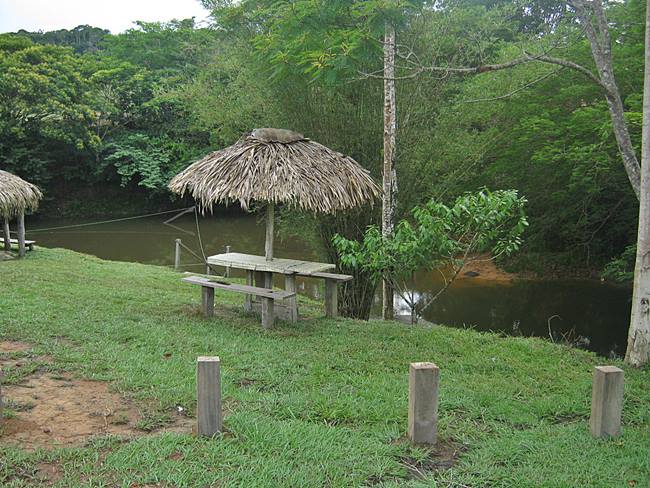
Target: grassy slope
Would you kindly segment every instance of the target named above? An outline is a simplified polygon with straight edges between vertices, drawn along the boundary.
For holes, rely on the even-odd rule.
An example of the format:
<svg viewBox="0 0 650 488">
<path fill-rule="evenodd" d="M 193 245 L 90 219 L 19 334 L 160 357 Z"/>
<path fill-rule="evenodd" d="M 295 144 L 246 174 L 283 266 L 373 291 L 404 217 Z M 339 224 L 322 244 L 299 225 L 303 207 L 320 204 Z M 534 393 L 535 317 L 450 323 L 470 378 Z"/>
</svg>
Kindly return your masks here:
<svg viewBox="0 0 650 488">
<path fill-rule="evenodd" d="M 242 296 L 216 292 L 220 317 L 207 321 L 197 314 L 199 289 L 180 283 L 179 275 L 163 268 L 105 261 L 70 251 L 38 249 L 24 260 L 0 263 L 3 287 L 0 296 L 0 338 L 22 340 L 36 344 L 36 352 L 53 355 L 55 369 L 72 371 L 86 377 L 109 380 L 115 388 L 147 406 L 147 421 L 154 424 L 179 404 L 193 411 L 196 356 L 220 355 L 227 415 L 225 425 L 230 434 L 221 440 L 205 441 L 188 435 L 154 434 L 126 443 L 99 439 L 86 448 L 30 453 L 0 446 L 0 486 L 27 486 L 38 462 L 47 459 L 63 462 L 66 474 L 59 486 L 120 486 L 164 482 L 161 486 L 359 486 L 373 483 L 383 486 L 632 486 L 650 486 L 650 371 L 627 370 L 623 437 L 613 441 L 591 440 L 588 427 L 592 367 L 605 361 L 592 354 L 557 346 L 538 339 L 508 338 L 449 328 L 412 328 L 390 323 L 311 318 L 294 325 L 280 322 L 272 332 L 261 331 L 258 320 L 235 309 Z M 426 480 L 408 480 L 400 456 L 423 457 L 425 452 L 395 441 L 404 435 L 407 411 L 407 373 L 409 361 L 435 361 L 441 368 L 441 437 L 466 445 L 467 449 L 454 469 L 430 474 Z M 184 454 L 181 460 L 168 457 L 176 451 Z M 106 454 L 103 463 L 96 463 L 100 452 Z"/>
</svg>

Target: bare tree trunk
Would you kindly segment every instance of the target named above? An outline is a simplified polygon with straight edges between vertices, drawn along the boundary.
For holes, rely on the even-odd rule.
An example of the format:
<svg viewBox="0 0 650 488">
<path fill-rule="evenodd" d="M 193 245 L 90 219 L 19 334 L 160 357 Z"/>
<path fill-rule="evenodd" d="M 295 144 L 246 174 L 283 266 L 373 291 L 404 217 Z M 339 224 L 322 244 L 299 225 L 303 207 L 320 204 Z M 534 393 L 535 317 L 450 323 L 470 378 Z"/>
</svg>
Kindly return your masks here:
<svg viewBox="0 0 650 488">
<path fill-rule="evenodd" d="M 3 233 L 4 247 L 5 251 L 10 252 L 11 250 L 10 234 L 9 219 L 5 217 L 3 221 Z"/>
<path fill-rule="evenodd" d="M 382 220 L 382 235 L 386 236 L 392 233 L 394 224 L 396 184 L 395 153 L 396 141 L 396 103 L 395 80 L 395 28 L 388 20 L 385 25 L 384 56 L 384 135 L 383 181 Z M 382 315 L 383 320 L 390 320 L 394 318 L 393 289 L 388 281 L 382 280 L 382 296 L 383 300 Z"/>
<path fill-rule="evenodd" d="M 573 0 L 571 3 L 575 8 L 579 21 L 584 27 L 586 35 L 589 40 L 594 61 L 598 71 L 601 86 L 605 89 L 605 95 L 609 108 L 613 129 L 628 177 L 636 196 L 640 199 L 640 167 L 632 144 L 624 114 L 624 108 L 614 74 L 611 47 L 611 40 L 607 21 L 601 0 L 589 2 L 589 8 L 583 0 Z"/>
<path fill-rule="evenodd" d="M 644 88 L 642 138 L 640 201 L 637 249 L 631 319 L 628 337 L 628 342 L 625 360 L 628 364 L 639 367 L 647 363 L 650 357 L 650 0 L 647 0 L 646 15 Z"/>
</svg>

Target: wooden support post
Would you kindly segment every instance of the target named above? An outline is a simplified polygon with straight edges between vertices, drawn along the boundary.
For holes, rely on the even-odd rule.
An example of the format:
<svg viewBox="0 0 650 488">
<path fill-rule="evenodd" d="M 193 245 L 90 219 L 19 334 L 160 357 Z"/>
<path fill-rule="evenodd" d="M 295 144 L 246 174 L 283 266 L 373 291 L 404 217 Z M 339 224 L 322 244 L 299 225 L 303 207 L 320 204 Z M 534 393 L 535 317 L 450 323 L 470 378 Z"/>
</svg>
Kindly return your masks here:
<svg viewBox="0 0 650 488">
<path fill-rule="evenodd" d="M 212 317 L 214 314 L 214 294 L 215 296 L 214 288 L 205 286 L 202 286 L 202 310 L 203 314 L 207 317 Z"/>
<path fill-rule="evenodd" d="M 245 297 L 244 309 L 249 312 L 252 311 L 252 295 L 248 294 Z M 253 286 L 254 282 L 254 272 L 251 270 L 246 270 L 246 284 L 250 286 Z"/>
<path fill-rule="evenodd" d="M 225 270 L 225 277 L 230 277 L 231 273 L 231 267 L 229 266 L 227 266 Z M 226 253 L 230 253 L 231 251 L 231 246 L 227 245 L 226 248 Z"/>
<path fill-rule="evenodd" d="M 181 239 L 176 238 L 175 243 L 175 249 L 174 268 L 175 270 L 179 270 L 181 261 Z"/>
<path fill-rule="evenodd" d="M 3 224 L 4 249 L 8 252 L 11 251 L 10 230 L 9 223 L 9 219 L 4 217 Z"/>
<path fill-rule="evenodd" d="M 212 270 L 209 264 L 206 264 L 206 275 L 210 275 L 212 274 Z"/>
<path fill-rule="evenodd" d="M 274 300 L 271 298 L 262 297 L 261 301 L 261 305 L 262 325 L 264 329 L 269 329 L 273 327 L 274 323 Z"/>
<path fill-rule="evenodd" d="M 619 368 L 612 366 L 596 366 L 594 370 L 592 388 L 592 399 L 590 425 L 592 435 L 597 438 L 610 437 L 618 437 L 621 432 L 621 418 L 623 402 L 624 384 L 624 372 Z"/>
<path fill-rule="evenodd" d="M 298 317 L 297 298 L 298 297 L 294 296 L 286 299 L 287 306 L 289 307 L 289 318 L 291 322 L 298 322 Z M 290 275 L 285 275 L 285 290 L 291 292 L 296 292 L 296 274 Z"/>
<path fill-rule="evenodd" d="M 273 274 L 270 272 L 263 272 L 264 276 L 263 280 L 264 284 L 264 288 L 272 289 L 273 287 Z"/>
<path fill-rule="evenodd" d="M 267 206 L 266 225 L 265 253 L 266 260 L 270 262 L 273 258 L 273 245 L 274 223 L 274 206 L 273 202 L 269 202 Z"/>
<path fill-rule="evenodd" d="M 326 317 L 331 318 L 336 318 L 338 315 L 338 284 L 336 280 L 326 279 L 325 282 L 326 287 L 325 296 L 325 301 Z"/>
<path fill-rule="evenodd" d="M 24 257 L 26 253 L 25 242 L 25 228 L 24 213 L 19 213 L 17 220 L 18 243 L 19 251 L 19 257 Z"/>
<path fill-rule="evenodd" d="M 411 363 L 409 369 L 408 427 L 408 436 L 411 442 L 417 444 L 435 444 L 437 440 L 438 400 L 439 377 L 440 371 L 434 363 L 426 362 L 419 363 Z"/>
<path fill-rule="evenodd" d="M 197 435 L 207 437 L 211 437 L 222 431 L 221 388 L 220 361 L 219 357 L 198 357 L 197 362 Z"/>
</svg>

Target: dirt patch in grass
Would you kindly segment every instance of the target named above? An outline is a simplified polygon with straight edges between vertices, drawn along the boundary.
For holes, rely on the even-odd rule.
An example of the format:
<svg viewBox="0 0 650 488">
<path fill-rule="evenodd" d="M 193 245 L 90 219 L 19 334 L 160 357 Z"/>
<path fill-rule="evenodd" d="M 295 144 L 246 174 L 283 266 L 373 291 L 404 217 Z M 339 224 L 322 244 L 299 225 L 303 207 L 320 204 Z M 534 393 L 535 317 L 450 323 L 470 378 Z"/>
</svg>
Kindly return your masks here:
<svg viewBox="0 0 650 488">
<path fill-rule="evenodd" d="M 6 353 L 23 352 L 31 349 L 31 345 L 23 342 L 15 341 L 0 341 L 0 353 Z"/>
<path fill-rule="evenodd" d="M 2 400 L 5 406 L 5 418 L 0 429 L 0 442 L 27 449 L 64 447 L 84 445 L 91 438 L 110 434 L 128 437 L 142 436 L 146 434 L 139 426 L 144 415 L 130 400 L 110 391 L 108 383 L 75 378 L 68 374 L 49 373 L 37 370 L 17 384 L 10 384 L 2 386 Z M 191 433 L 192 419 L 179 415 L 172 415 L 164 427 L 156 430 Z M 42 356 L 2 361 L 3 370 L 27 366 L 30 361 L 44 361 Z M 29 350 L 31 346 L 24 344 L 2 342 L 0 346 L 0 352 L 6 353 Z"/>
<path fill-rule="evenodd" d="M 374 475 L 367 479 L 364 486 L 374 486 L 388 482 L 395 482 L 399 483 L 405 480 L 411 480 L 422 481 L 432 476 L 437 472 L 446 470 L 453 467 L 457 463 L 459 458 L 462 453 L 467 451 L 467 447 L 451 440 L 439 440 L 436 445 L 428 449 L 425 456 L 403 455 L 396 459 L 405 470 L 405 474 L 397 476 L 393 474 L 385 475 Z M 392 441 L 396 444 L 410 444 L 407 438 L 403 437 Z"/>
<path fill-rule="evenodd" d="M 425 458 L 418 459 L 408 456 L 400 458 L 400 463 L 407 469 L 407 479 L 423 480 L 433 472 L 449 469 L 456 464 L 460 455 L 467 450 L 466 446 L 449 440 L 440 440 L 428 453 Z"/>
</svg>

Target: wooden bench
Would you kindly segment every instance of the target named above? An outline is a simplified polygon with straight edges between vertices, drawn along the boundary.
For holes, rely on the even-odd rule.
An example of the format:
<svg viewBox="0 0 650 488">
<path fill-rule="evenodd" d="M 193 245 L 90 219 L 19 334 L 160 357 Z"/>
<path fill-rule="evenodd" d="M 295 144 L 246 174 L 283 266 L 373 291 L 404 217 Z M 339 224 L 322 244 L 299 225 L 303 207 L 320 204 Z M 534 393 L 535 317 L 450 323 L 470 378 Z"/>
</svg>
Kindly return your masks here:
<svg viewBox="0 0 650 488">
<path fill-rule="evenodd" d="M 36 241 L 30 240 L 25 240 L 25 245 L 28 250 L 31 251 L 33 250 L 33 246 L 35 245 Z M 18 246 L 19 244 L 18 239 L 10 239 L 11 246 L 12 245 Z"/>
<path fill-rule="evenodd" d="M 351 281 L 354 276 L 349 275 L 321 272 L 317 272 L 306 275 L 300 275 L 303 276 L 324 279 L 326 287 L 325 294 L 325 305 L 326 317 L 330 318 L 334 318 L 338 316 L 338 284 L 344 282 Z"/>
<path fill-rule="evenodd" d="M 202 286 L 202 310 L 205 316 L 209 317 L 214 315 L 214 289 L 218 288 L 247 295 L 259 296 L 262 300 L 261 306 L 262 324 L 263 328 L 272 328 L 274 321 L 274 301 L 287 299 L 295 296 L 295 292 L 291 292 L 247 285 L 235 284 L 200 276 L 191 276 L 183 278 L 183 281 L 193 284 Z"/>
</svg>

